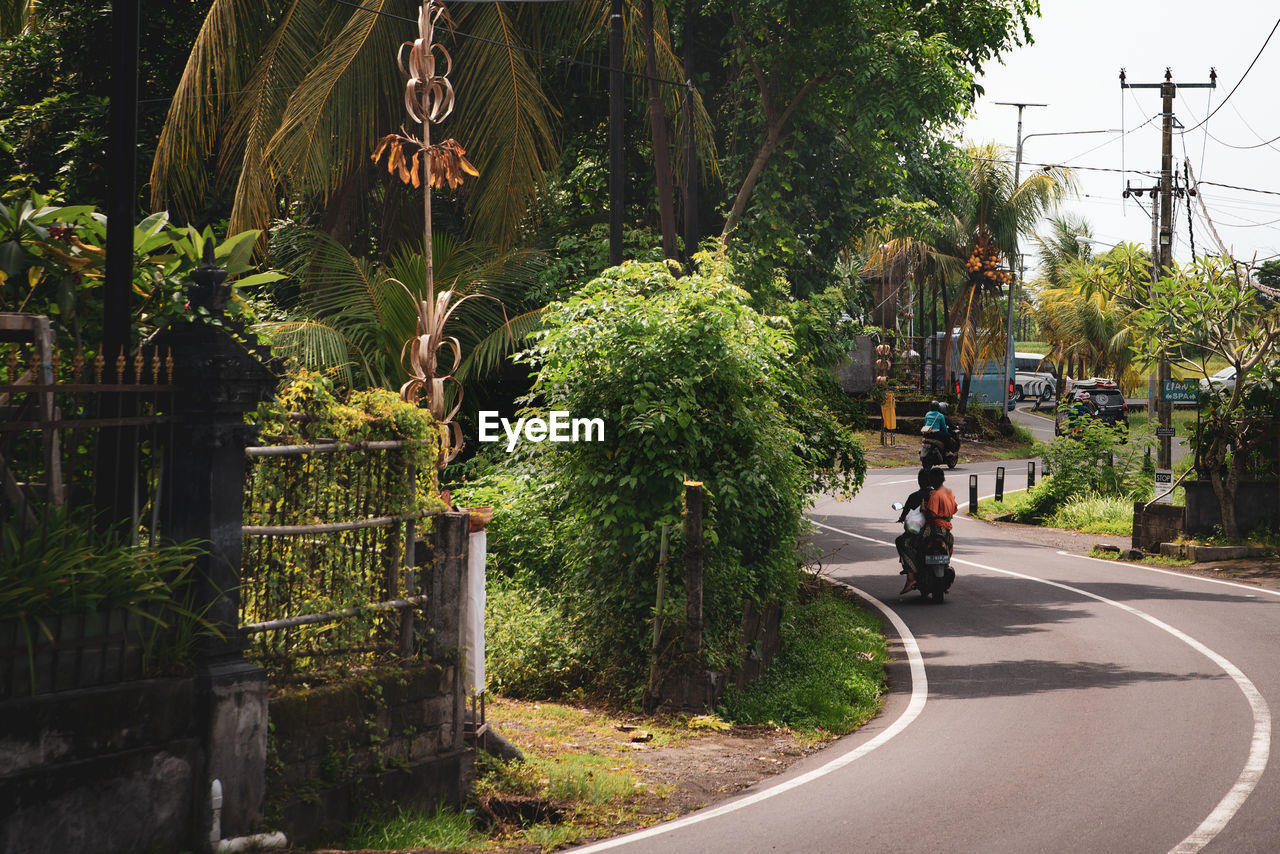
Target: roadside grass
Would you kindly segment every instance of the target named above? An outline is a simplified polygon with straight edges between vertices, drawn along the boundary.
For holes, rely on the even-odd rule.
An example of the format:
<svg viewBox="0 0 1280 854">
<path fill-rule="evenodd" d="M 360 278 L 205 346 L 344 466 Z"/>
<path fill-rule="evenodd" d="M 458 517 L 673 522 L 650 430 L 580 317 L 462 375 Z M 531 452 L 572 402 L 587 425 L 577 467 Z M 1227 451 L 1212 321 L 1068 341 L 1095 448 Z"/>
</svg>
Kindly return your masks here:
<svg viewBox="0 0 1280 854">
<path fill-rule="evenodd" d="M 1185 438 L 1189 436 L 1197 419 L 1197 410 L 1193 408 L 1186 409 L 1180 408 L 1172 409 L 1171 424 L 1175 429 L 1177 438 Z M 1131 439 L 1153 437 L 1156 421 L 1146 412 L 1134 412 L 1129 415 L 1130 435 Z"/>
<path fill-rule="evenodd" d="M 401 809 L 391 820 L 363 819 L 352 827 L 345 841 L 345 847 L 355 850 L 429 849 L 444 851 L 475 850 L 487 842 L 487 837 L 478 831 L 472 814 L 454 812 L 441 807 L 427 814 Z"/>
<path fill-rule="evenodd" d="M 1089 552 L 1089 557 L 1116 562 L 1138 563 L 1146 565 L 1177 567 L 1192 566 L 1193 562 L 1187 559 L 1163 555 L 1146 555 L 1139 561 L 1129 561 L 1114 552 L 1094 548 Z"/>
<path fill-rule="evenodd" d="M 726 697 L 718 710 L 727 721 L 791 727 L 796 733 L 820 740 L 841 736 L 863 724 L 878 712 L 885 685 L 885 665 L 888 655 L 882 630 L 877 618 L 836 593 L 824 589 L 797 605 L 783 618 L 781 654 L 760 679 Z"/>
<path fill-rule="evenodd" d="M 1130 498 L 1092 495 L 1072 499 L 1062 506 L 1048 521 L 1054 527 L 1094 534 L 1117 535 L 1131 535 L 1133 522 L 1133 502 Z"/>
<path fill-rule="evenodd" d="M 981 458 L 985 460 L 994 459 L 998 460 L 1040 456 L 1045 446 L 1035 438 L 1029 429 L 1015 424 L 1009 438 L 995 433 L 984 436 L 977 441 L 967 440 L 962 443 L 960 458 L 961 465 L 975 462 L 975 449 L 981 449 Z M 857 431 L 866 454 L 868 468 L 889 468 L 919 466 L 920 439 L 918 434 L 892 433 L 887 436 L 889 444 L 881 444 L 880 430 Z"/>
<path fill-rule="evenodd" d="M 1128 498 L 1103 497 L 1094 495 L 1070 499 L 1043 526 L 1094 534 L 1127 536 L 1132 534 L 1133 501 Z M 1017 512 L 1029 503 L 1029 495 L 1024 489 L 1016 492 L 1005 492 L 1003 502 L 997 502 L 992 498 L 981 500 L 974 515 L 979 518 L 988 519 Z"/>
</svg>

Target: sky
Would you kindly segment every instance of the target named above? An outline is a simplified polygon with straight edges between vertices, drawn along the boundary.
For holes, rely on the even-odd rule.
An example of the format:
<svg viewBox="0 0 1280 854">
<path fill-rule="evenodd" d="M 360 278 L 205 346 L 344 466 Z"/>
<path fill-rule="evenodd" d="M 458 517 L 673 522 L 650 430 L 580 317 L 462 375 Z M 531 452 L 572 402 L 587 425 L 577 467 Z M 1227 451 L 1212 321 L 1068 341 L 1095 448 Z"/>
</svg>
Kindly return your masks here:
<svg viewBox="0 0 1280 854">
<path fill-rule="evenodd" d="M 1200 186 L 1200 198 L 1192 201 L 1190 232 L 1185 201 L 1175 203 L 1174 259 L 1189 261 L 1192 241 L 1197 255 L 1219 250 L 1205 215 L 1229 251 L 1242 261 L 1280 257 L 1280 28 L 1258 54 L 1280 19 L 1280 3 L 1275 0 L 1040 0 L 1042 16 L 1032 21 L 1033 44 L 1014 49 L 1002 63 L 990 63 L 980 81 L 985 90 L 964 128 L 965 140 L 1007 144 L 1012 159 L 1017 133 L 1018 108 L 998 105 L 998 101 L 1048 104 L 1023 110 L 1023 178 L 1043 163 L 1076 167 L 1080 194 L 1060 209 L 1087 219 L 1098 252 L 1122 241 L 1151 245 L 1150 198 L 1122 199 L 1126 180 L 1136 188 L 1156 184 L 1161 162 L 1160 97 L 1159 89 L 1121 89 L 1119 75 L 1123 67 L 1129 83 L 1161 83 L 1168 67 L 1176 84 L 1209 83 L 1211 67 L 1217 71 L 1217 89 L 1179 88 L 1173 110 L 1187 132 L 1174 134 L 1174 165 L 1179 173 L 1186 158 Z M 1035 135 L 1125 128 L 1126 134 Z M 1034 246 L 1022 243 L 1029 276 L 1035 265 Z M 1224 188 L 1212 184 L 1227 184 L 1269 193 Z"/>
</svg>

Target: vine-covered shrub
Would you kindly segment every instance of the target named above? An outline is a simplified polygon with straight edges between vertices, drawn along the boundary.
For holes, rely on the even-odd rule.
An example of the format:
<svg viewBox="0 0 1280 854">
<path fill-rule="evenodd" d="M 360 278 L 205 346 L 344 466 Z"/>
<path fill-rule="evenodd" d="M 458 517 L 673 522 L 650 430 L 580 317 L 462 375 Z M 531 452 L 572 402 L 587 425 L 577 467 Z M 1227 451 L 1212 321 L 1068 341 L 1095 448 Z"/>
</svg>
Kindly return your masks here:
<svg viewBox="0 0 1280 854">
<path fill-rule="evenodd" d="M 434 474 L 440 431 L 428 411 L 401 401 L 394 392 L 378 389 L 338 396 L 327 377 L 303 371 L 272 402 L 262 405 L 257 414 L 263 445 L 299 445 L 352 444 L 351 448 L 333 452 L 254 457 L 248 471 L 244 518 L 249 526 L 314 526 L 391 516 L 397 521 L 387 526 L 315 531 L 304 536 L 256 536 L 246 539 L 241 600 L 246 624 L 385 601 L 403 593 L 407 523 L 415 521 L 419 539 L 430 522 L 420 515 L 443 508 Z M 389 612 L 359 616 L 332 623 L 254 635 L 255 651 L 269 663 L 283 661 L 296 670 L 343 663 L 331 656 L 335 650 L 381 644 L 393 647 L 399 616 Z M 371 448 L 359 443 L 407 439 L 401 448 Z"/>
<path fill-rule="evenodd" d="M 677 638 L 684 609 L 680 535 L 684 480 L 703 481 L 708 494 L 704 607 L 707 662 L 711 667 L 729 667 L 740 654 L 741 600 L 772 601 L 789 599 L 795 588 L 800 518 L 816 474 L 808 461 L 818 456 L 807 444 L 816 435 L 839 446 L 822 455 L 839 463 L 825 478 L 855 488 L 862 474 L 861 446 L 819 405 L 806 405 L 805 386 L 791 362 L 793 346 L 786 319 L 765 317 L 752 308 L 747 293 L 731 283 L 731 268 L 704 255 L 699 273 L 678 279 L 663 263 L 629 263 L 607 271 L 572 297 L 549 306 L 537 344 L 522 357 L 537 369 L 530 415 L 561 409 L 576 417 L 603 419 L 604 441 L 523 445 L 506 467 L 518 492 L 496 514 L 491 530 L 497 569 L 525 585 L 558 593 L 568 631 L 578 633 L 583 669 L 578 679 L 621 693 L 636 688 L 647 671 L 661 526 L 668 522 L 673 530 L 668 641 Z M 797 430 L 786 404 L 806 409 L 805 433 Z"/>
</svg>

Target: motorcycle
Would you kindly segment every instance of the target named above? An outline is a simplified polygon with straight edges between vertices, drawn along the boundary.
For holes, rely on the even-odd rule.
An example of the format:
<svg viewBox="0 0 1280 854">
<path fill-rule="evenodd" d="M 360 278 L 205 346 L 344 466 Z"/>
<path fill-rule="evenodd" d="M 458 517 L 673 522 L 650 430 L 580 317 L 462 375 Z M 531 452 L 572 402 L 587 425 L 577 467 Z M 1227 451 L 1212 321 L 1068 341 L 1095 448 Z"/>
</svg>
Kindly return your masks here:
<svg viewBox="0 0 1280 854">
<path fill-rule="evenodd" d="M 923 535 L 924 523 L 923 512 L 913 509 L 904 520 L 904 529 L 911 537 L 903 562 L 904 568 L 915 576 L 915 587 L 925 599 L 931 599 L 938 604 L 942 603 L 955 578 L 955 571 L 950 565 L 951 553 L 944 538 L 936 535 Z M 904 505 L 900 503 L 893 503 L 892 508 L 901 512 Z"/>
<path fill-rule="evenodd" d="M 928 435 L 923 436 L 919 456 L 921 467 L 927 470 L 935 466 L 946 465 L 948 469 L 954 469 L 958 463 L 959 452 L 961 444 L 959 426 L 948 421 L 945 437 L 935 437 Z"/>
</svg>

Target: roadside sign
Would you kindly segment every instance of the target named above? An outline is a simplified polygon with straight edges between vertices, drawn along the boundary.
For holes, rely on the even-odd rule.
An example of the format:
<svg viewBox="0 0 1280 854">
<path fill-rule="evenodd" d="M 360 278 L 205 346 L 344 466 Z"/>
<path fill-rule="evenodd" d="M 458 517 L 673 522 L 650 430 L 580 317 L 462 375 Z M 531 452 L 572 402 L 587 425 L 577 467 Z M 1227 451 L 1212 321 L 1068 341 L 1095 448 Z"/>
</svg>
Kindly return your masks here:
<svg viewBox="0 0 1280 854">
<path fill-rule="evenodd" d="M 1162 385 L 1161 394 L 1162 400 L 1170 402 L 1194 402 L 1198 401 L 1199 386 L 1197 381 L 1165 380 Z"/>
<path fill-rule="evenodd" d="M 1176 435 L 1175 428 L 1171 426 L 1167 427 L 1161 426 L 1156 426 L 1155 433 L 1156 437 L 1166 437 L 1164 436 L 1172 437 Z"/>
<path fill-rule="evenodd" d="M 1171 469 L 1156 469 L 1154 475 L 1154 503 L 1172 504 L 1172 492 L 1171 487 L 1173 480 Z"/>
</svg>

